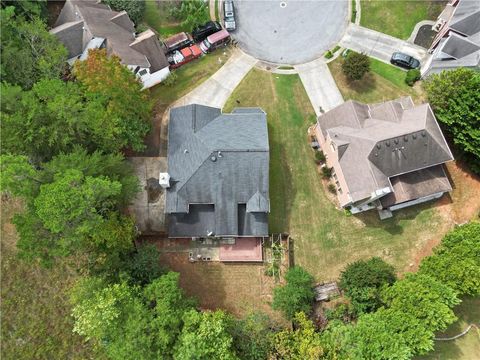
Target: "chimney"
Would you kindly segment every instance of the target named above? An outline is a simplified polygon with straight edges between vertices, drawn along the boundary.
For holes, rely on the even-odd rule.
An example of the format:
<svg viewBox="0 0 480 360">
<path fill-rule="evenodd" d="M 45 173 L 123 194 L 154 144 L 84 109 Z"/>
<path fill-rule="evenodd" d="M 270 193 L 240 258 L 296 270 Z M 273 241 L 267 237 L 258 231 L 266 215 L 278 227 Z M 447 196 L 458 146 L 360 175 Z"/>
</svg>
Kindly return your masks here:
<svg viewBox="0 0 480 360">
<path fill-rule="evenodd" d="M 170 187 L 170 175 L 167 173 L 163 173 L 161 172 L 159 176 L 159 183 L 162 188 L 166 189 Z"/>
</svg>

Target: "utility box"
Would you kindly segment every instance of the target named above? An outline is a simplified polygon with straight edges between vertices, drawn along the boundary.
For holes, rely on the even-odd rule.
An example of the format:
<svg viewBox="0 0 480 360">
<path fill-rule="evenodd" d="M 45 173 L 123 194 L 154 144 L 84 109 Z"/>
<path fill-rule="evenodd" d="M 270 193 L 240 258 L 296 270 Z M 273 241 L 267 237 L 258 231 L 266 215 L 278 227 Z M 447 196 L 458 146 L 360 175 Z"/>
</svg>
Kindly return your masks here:
<svg viewBox="0 0 480 360">
<path fill-rule="evenodd" d="M 160 173 L 159 178 L 159 183 L 162 188 L 166 189 L 170 187 L 170 175 L 167 173 Z"/>
</svg>

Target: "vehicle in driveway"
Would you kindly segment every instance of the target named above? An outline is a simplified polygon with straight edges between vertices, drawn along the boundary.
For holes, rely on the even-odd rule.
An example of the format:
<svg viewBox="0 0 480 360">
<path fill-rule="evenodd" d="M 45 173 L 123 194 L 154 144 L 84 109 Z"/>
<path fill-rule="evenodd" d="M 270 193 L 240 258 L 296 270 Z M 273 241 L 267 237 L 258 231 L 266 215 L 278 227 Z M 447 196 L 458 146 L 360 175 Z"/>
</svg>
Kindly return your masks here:
<svg viewBox="0 0 480 360">
<path fill-rule="evenodd" d="M 409 55 L 399 52 L 394 52 L 390 60 L 391 64 L 407 69 L 414 69 L 419 67 L 420 65 L 420 61 L 416 59 Z"/>
<path fill-rule="evenodd" d="M 211 52 L 217 48 L 222 46 L 226 46 L 230 40 L 230 36 L 227 30 L 224 29 L 220 31 L 207 37 L 200 45 L 201 50 L 205 53 L 210 52 Z"/>
<path fill-rule="evenodd" d="M 203 54 L 201 50 L 198 46 L 194 44 L 188 47 L 175 51 L 167 58 L 170 65 L 170 69 L 175 69 L 193 60 L 199 58 Z"/>
<path fill-rule="evenodd" d="M 220 24 L 220 23 L 212 21 L 209 21 L 203 25 L 195 28 L 192 33 L 193 38 L 196 43 L 198 43 L 202 41 L 208 37 L 208 36 L 213 34 L 223 29 Z"/>
<path fill-rule="evenodd" d="M 193 40 L 190 34 L 188 34 L 184 32 L 173 35 L 165 40 L 164 39 L 165 50 L 166 54 L 173 53 L 173 52 L 189 46 L 193 44 Z"/>
<path fill-rule="evenodd" d="M 233 1 L 229 0 L 224 1 L 224 25 L 226 30 L 231 31 L 235 30 L 236 29 L 236 25 L 235 18 Z"/>
</svg>

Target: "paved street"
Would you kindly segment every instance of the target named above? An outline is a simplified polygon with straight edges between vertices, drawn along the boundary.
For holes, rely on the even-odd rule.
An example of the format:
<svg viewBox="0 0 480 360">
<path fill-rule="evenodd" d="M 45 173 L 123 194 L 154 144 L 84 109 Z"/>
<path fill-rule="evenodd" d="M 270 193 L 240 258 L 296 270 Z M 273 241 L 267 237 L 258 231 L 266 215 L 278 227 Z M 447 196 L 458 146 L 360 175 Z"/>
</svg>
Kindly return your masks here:
<svg viewBox="0 0 480 360">
<path fill-rule="evenodd" d="M 340 45 L 346 48 L 365 53 L 370 56 L 385 62 L 389 63 L 391 56 L 396 50 L 410 55 L 421 61 L 424 61 L 427 55 L 426 49 L 399 39 L 392 37 L 388 35 L 353 24 L 350 24 L 344 36 L 340 42 Z"/>
<path fill-rule="evenodd" d="M 321 114 L 320 107 L 323 111 L 327 111 L 344 102 L 342 97 L 330 72 L 328 67 L 322 59 L 318 59 L 308 63 L 295 66 L 295 68 L 298 72 L 305 89 L 317 116 Z"/>
<path fill-rule="evenodd" d="M 319 57 L 327 50 L 334 47 L 343 35 L 348 23 L 348 1 L 309 1 L 286 0 L 282 1 L 235 1 L 237 30 L 231 34 L 244 51 L 261 60 L 282 64 L 298 64 L 307 62 Z"/>
</svg>

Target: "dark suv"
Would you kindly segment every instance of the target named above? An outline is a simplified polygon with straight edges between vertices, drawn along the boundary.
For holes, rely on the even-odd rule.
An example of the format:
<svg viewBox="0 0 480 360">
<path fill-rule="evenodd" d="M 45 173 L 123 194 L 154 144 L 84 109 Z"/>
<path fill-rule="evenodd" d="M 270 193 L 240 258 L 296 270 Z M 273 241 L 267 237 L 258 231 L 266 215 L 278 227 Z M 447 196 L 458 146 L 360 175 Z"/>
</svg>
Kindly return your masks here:
<svg viewBox="0 0 480 360">
<path fill-rule="evenodd" d="M 392 56 L 390 62 L 395 65 L 408 69 L 414 69 L 419 67 L 420 66 L 420 62 L 416 59 L 406 54 L 400 52 L 396 52 L 392 54 Z"/>
<path fill-rule="evenodd" d="M 198 43 L 202 41 L 210 35 L 219 31 L 222 29 L 221 25 L 217 22 L 210 21 L 208 22 L 202 26 L 197 27 L 193 30 L 192 34 L 194 41 Z"/>
</svg>

